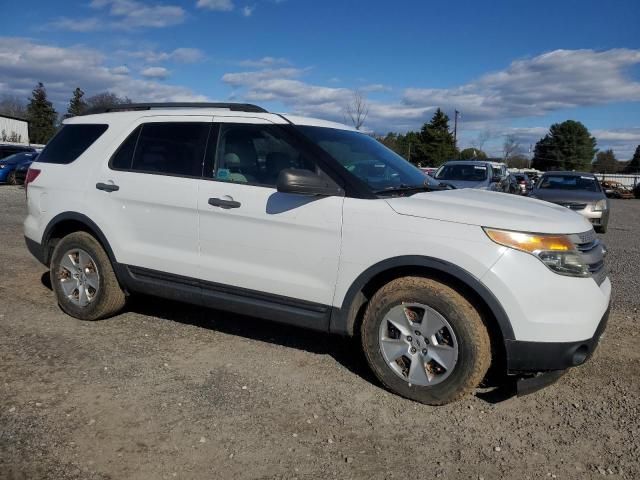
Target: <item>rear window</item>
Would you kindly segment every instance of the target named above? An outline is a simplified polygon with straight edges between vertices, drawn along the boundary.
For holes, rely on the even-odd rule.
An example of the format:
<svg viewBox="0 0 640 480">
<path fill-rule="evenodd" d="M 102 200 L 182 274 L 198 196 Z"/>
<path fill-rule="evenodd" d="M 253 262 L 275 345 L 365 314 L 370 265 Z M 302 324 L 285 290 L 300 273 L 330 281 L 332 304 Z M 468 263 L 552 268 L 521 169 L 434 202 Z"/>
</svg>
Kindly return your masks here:
<svg viewBox="0 0 640 480">
<path fill-rule="evenodd" d="M 39 163 L 69 164 L 74 161 L 94 143 L 107 129 L 109 125 L 99 124 L 74 124 L 72 125 L 64 125 L 48 144 L 38 158 Z"/>
<path fill-rule="evenodd" d="M 487 165 L 457 164 L 448 164 L 450 165 L 445 165 L 439 169 L 435 176 L 436 179 L 440 180 L 463 181 L 473 181 L 477 182 L 484 181 L 487 177 Z"/>
<path fill-rule="evenodd" d="M 541 179 L 538 186 L 539 189 L 579 190 L 595 192 L 600 191 L 600 187 L 596 178 L 588 175 L 544 175 Z"/>
</svg>

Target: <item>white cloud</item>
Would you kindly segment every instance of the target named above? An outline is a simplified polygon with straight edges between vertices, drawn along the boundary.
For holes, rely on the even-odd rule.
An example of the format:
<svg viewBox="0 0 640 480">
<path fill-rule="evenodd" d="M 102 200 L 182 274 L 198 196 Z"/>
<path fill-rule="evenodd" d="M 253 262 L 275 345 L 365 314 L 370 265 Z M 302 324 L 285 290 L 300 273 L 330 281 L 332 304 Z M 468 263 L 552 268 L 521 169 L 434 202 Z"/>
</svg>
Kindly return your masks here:
<svg viewBox="0 0 640 480">
<path fill-rule="evenodd" d="M 123 65 L 121 66 L 115 67 L 110 69 L 111 73 L 113 73 L 119 75 L 124 75 L 129 74 L 130 71 L 129 68 Z"/>
<path fill-rule="evenodd" d="M 245 67 L 256 68 L 272 68 L 285 65 L 290 65 L 290 61 L 284 58 L 273 57 L 269 56 L 266 56 L 259 59 L 251 59 L 245 60 L 238 62 L 238 65 Z"/>
<path fill-rule="evenodd" d="M 148 67 L 140 71 L 140 73 L 142 76 L 147 78 L 164 79 L 168 76 L 170 72 L 166 68 L 162 67 Z"/>
<path fill-rule="evenodd" d="M 629 77 L 626 72 L 630 68 L 640 63 L 640 50 L 622 49 L 612 49 L 600 52 L 592 50 L 555 50 L 530 59 L 513 61 L 507 69 L 486 75 L 473 82 L 458 87 L 446 89 L 410 88 L 404 92 L 403 103 L 416 106 L 436 105 L 448 109 L 458 108 L 470 120 L 484 120 L 542 115 L 562 109 L 602 104 L 619 101 L 640 101 L 640 84 Z"/>
<path fill-rule="evenodd" d="M 350 89 L 309 84 L 299 79 L 309 70 L 290 67 L 267 68 L 251 71 L 227 73 L 221 79 L 238 91 L 242 90 L 242 94 L 234 93 L 234 97 L 242 97 L 245 101 L 258 102 L 280 102 L 297 114 L 324 118 L 336 121 L 344 122 L 344 109 L 352 99 L 354 91 Z M 369 100 L 369 114 L 366 124 L 367 128 L 382 129 L 407 129 L 424 120 L 425 116 L 433 107 L 416 107 L 408 105 L 386 103 Z M 244 61 L 244 65 L 265 65 L 269 67 L 285 61 L 276 62 L 271 56 L 257 61 Z M 385 90 L 384 85 L 370 85 L 368 90 L 372 92 Z"/>
<path fill-rule="evenodd" d="M 89 32 L 103 29 L 105 25 L 103 21 L 96 17 L 80 18 L 74 19 L 66 17 L 62 17 L 49 23 L 47 26 L 56 29 L 75 32 Z"/>
<path fill-rule="evenodd" d="M 93 0 L 89 5 L 95 10 L 107 10 L 99 16 L 80 18 L 62 17 L 48 24 L 49 27 L 64 30 L 82 32 L 116 29 L 117 30 L 147 27 L 152 28 L 160 28 L 182 23 L 185 19 L 185 11 L 182 7 L 175 5 L 151 5 L 135 0 Z M 111 19 L 103 18 L 106 13 Z"/>
<path fill-rule="evenodd" d="M 135 101 L 206 101 L 207 97 L 194 93 L 191 89 L 127 75 L 123 66 L 110 67 L 107 63 L 104 55 L 99 51 L 81 46 L 61 47 L 37 43 L 29 39 L 0 37 L 0 82 L 2 92 L 8 94 L 27 98 L 38 81 L 42 81 L 45 85 L 50 99 L 59 111 L 64 109 L 74 88 L 80 86 L 88 96 L 104 91 L 110 91 L 122 97 L 128 97 Z"/>
<path fill-rule="evenodd" d="M 380 84 L 370 84 L 359 88 L 359 90 L 366 93 L 381 92 L 387 92 L 392 90 L 392 88 L 386 85 Z"/>
<path fill-rule="evenodd" d="M 118 56 L 129 57 L 131 58 L 140 59 L 148 63 L 155 63 L 168 61 L 178 63 L 196 63 L 205 59 L 207 57 L 202 50 L 194 48 L 179 48 L 168 52 L 164 51 L 148 50 L 120 50 L 114 53 Z"/>
<path fill-rule="evenodd" d="M 198 8 L 205 8 L 210 10 L 219 11 L 230 11 L 234 9 L 234 5 L 232 0 L 198 0 L 196 4 Z"/>
<path fill-rule="evenodd" d="M 246 17 L 248 17 L 252 15 L 256 7 L 255 8 L 255 5 L 251 6 L 244 6 L 242 10 L 242 15 Z"/>
</svg>

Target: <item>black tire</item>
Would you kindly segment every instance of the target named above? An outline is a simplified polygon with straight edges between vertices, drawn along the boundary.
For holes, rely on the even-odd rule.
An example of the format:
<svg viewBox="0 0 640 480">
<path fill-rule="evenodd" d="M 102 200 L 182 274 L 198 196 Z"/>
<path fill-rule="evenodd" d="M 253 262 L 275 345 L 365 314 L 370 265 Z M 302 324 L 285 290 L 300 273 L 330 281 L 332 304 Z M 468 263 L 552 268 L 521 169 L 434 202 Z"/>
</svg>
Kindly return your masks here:
<svg viewBox="0 0 640 480">
<path fill-rule="evenodd" d="M 18 185 L 15 174 L 15 170 L 13 171 L 11 171 L 7 176 L 6 183 L 10 185 Z"/>
<path fill-rule="evenodd" d="M 55 247 L 50 264 L 50 272 L 51 284 L 59 305 L 64 312 L 76 318 L 91 321 L 106 318 L 117 314 L 124 306 L 126 302 L 126 297 L 118 282 L 111 263 L 105 251 L 96 239 L 87 232 L 74 232 L 61 239 Z M 59 277 L 62 268 L 60 264 L 63 256 L 72 249 L 81 249 L 88 253 L 94 262 L 99 273 L 99 287 L 92 301 L 87 306 L 81 306 L 74 303 L 65 295 Z"/>
<path fill-rule="evenodd" d="M 374 374 L 387 389 L 404 397 L 429 405 L 443 405 L 456 400 L 468 394 L 479 385 L 488 371 L 491 361 L 491 350 L 489 334 L 478 312 L 466 298 L 450 287 L 433 279 L 418 277 L 404 277 L 389 282 L 374 295 L 367 306 L 361 329 L 361 340 L 365 355 Z M 385 320 L 385 316 L 393 307 L 406 303 L 415 303 L 428 306 L 443 316 L 453 329 L 458 342 L 458 360 L 450 375 L 440 383 L 429 386 L 412 385 L 395 373 L 387 363 L 381 350 L 379 339 L 381 322 Z"/>
</svg>

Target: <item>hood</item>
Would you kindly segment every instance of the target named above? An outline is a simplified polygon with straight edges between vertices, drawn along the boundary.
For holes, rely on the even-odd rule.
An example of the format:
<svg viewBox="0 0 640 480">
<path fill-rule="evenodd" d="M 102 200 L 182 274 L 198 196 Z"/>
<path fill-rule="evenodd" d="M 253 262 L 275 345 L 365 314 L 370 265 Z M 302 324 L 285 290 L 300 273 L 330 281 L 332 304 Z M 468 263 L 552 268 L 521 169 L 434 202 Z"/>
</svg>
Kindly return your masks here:
<svg viewBox="0 0 640 480">
<path fill-rule="evenodd" d="M 581 233 L 592 229 L 591 224 L 581 215 L 566 208 L 550 203 L 516 195 L 473 189 L 459 189 L 457 190 L 439 191 L 419 193 L 409 197 L 397 197 L 386 200 L 393 210 L 399 214 L 438 220 L 512 230 L 542 233 Z"/>
<path fill-rule="evenodd" d="M 594 202 L 606 198 L 603 192 L 593 192 L 582 190 L 543 189 L 535 189 L 531 195 L 538 199 L 550 202 L 557 203 L 580 202 L 585 203 Z"/>
</svg>

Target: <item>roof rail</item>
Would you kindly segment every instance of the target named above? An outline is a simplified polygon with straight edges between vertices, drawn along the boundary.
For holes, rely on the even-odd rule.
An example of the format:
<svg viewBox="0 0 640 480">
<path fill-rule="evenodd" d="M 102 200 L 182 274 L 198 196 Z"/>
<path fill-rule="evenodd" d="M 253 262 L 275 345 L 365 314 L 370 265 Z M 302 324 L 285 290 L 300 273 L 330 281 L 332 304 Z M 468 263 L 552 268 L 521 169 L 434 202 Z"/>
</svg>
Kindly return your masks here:
<svg viewBox="0 0 640 480">
<path fill-rule="evenodd" d="M 269 113 L 263 108 L 253 104 L 235 103 L 218 103 L 196 102 L 167 102 L 165 103 L 128 103 L 104 107 L 96 107 L 88 109 L 83 115 L 87 115 L 123 111 L 135 111 L 156 109 L 179 108 L 212 108 L 227 109 L 231 111 L 258 113 Z"/>
</svg>

